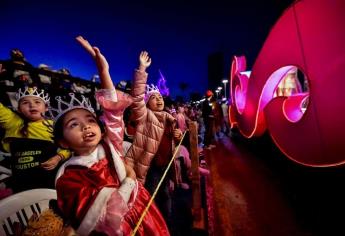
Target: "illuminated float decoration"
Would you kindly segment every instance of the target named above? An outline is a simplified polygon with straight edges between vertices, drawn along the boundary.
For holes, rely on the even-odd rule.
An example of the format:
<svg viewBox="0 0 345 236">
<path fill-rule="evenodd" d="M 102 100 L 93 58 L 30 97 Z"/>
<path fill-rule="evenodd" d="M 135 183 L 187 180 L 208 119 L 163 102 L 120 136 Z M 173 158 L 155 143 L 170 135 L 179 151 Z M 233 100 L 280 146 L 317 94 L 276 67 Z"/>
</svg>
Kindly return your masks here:
<svg viewBox="0 0 345 236">
<path fill-rule="evenodd" d="M 157 83 L 157 86 L 160 92 L 163 96 L 169 96 L 170 94 L 169 88 L 167 87 L 166 82 L 167 82 L 164 76 L 161 71 L 160 69 L 159 71 L 160 77 Z"/>
<path fill-rule="evenodd" d="M 288 158 L 302 165 L 318 167 L 324 167 L 340 165 L 345 163 L 345 125 L 345 80 L 344 76 L 345 62 L 345 28 L 343 24 L 345 20 L 345 0 L 301 0 L 294 3 L 286 10 L 271 30 L 256 60 L 249 76 L 246 72 L 246 62 L 244 56 L 233 58 L 231 70 L 231 81 L 230 85 L 232 104 L 229 110 L 229 115 L 232 126 L 236 125 L 244 136 L 248 138 L 262 135 L 267 129 L 276 145 Z M 307 92 L 298 91 L 290 96 L 279 96 L 277 92 L 284 77 L 297 69 L 306 76 L 309 87 Z"/>
</svg>

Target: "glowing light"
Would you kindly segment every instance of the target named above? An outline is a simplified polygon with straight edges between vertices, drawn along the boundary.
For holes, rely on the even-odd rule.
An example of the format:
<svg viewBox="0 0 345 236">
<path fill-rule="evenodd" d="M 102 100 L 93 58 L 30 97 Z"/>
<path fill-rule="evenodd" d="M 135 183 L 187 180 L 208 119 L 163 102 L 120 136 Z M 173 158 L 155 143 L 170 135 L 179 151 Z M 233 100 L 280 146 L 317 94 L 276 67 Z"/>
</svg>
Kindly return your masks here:
<svg viewBox="0 0 345 236">
<path fill-rule="evenodd" d="M 236 125 L 241 133 L 248 138 L 262 135 L 267 128 L 275 144 L 287 157 L 297 163 L 308 166 L 324 167 L 341 165 L 345 164 L 345 153 L 343 137 L 345 127 L 341 125 L 345 119 L 345 100 L 341 99 L 343 92 L 343 79 L 340 75 L 345 67 L 345 53 L 343 45 L 345 38 L 345 29 L 340 22 L 345 22 L 343 11 L 345 7 L 345 1 L 337 0 L 332 4 L 325 0 L 318 0 L 316 5 L 314 0 L 294 1 L 271 30 L 253 66 L 251 73 L 246 72 L 246 62 L 244 57 L 235 57 L 231 66 L 230 83 L 232 102 L 229 110 L 231 126 Z M 297 93 L 290 96 L 275 96 L 276 88 L 283 77 L 294 68 L 297 68 L 307 76 L 310 87 L 309 93 Z M 321 48 L 317 45 L 327 45 Z M 316 17 L 320 15 L 324 16 L 322 18 Z"/>
<path fill-rule="evenodd" d="M 166 86 L 166 82 L 165 78 L 162 73 L 160 69 L 159 71 L 160 77 L 158 81 L 157 86 L 159 89 L 160 93 L 164 96 L 169 96 L 170 94 L 169 88 Z"/>
</svg>

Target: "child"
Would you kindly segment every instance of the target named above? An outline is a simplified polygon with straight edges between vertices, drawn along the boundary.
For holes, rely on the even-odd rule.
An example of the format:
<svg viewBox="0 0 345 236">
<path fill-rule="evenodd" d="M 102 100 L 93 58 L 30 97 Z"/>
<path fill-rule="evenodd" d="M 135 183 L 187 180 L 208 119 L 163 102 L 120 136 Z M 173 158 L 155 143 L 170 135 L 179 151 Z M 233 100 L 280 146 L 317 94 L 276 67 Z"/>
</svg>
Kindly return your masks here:
<svg viewBox="0 0 345 236">
<path fill-rule="evenodd" d="M 187 130 L 187 122 L 186 117 L 187 117 L 185 113 L 185 109 L 183 105 L 182 104 L 178 104 L 177 108 L 178 106 L 176 117 L 177 122 L 179 129 L 183 132 Z"/>
<path fill-rule="evenodd" d="M 35 188 L 54 188 L 54 181 L 58 164 L 69 156 L 68 150 L 59 150 L 53 141 L 53 136 L 51 128 L 53 122 L 44 118 L 43 114 L 47 111 L 49 102 L 49 96 L 42 91 L 35 87 L 25 87 L 24 91 L 20 88 L 17 94 L 18 107 L 16 112 L 14 112 L 0 103 L 0 126 L 6 131 L 2 142 L 4 150 L 11 153 L 12 179 L 13 180 L 12 187 L 14 192 L 18 192 Z"/>
<path fill-rule="evenodd" d="M 126 155 L 126 159 L 134 168 L 138 180 L 142 182 L 151 194 L 154 192 L 168 164 L 172 157 L 175 145 L 182 137 L 182 132 L 175 128 L 176 124 L 175 118 L 167 112 L 164 111 L 164 101 L 157 87 L 153 85 L 146 86 L 147 78 L 146 68 L 150 66 L 151 60 L 147 52 L 141 52 L 139 59 L 140 62 L 139 69 L 135 71 L 134 79 L 131 92 L 134 102 L 132 106 L 132 115 L 137 124 L 133 143 Z M 156 196 L 155 201 L 168 223 L 170 229 L 172 229 L 172 223 L 170 223 L 172 211 L 172 183 L 177 182 L 175 168 L 172 168 L 172 176 L 165 178 Z"/>
<path fill-rule="evenodd" d="M 94 57 L 100 74 L 102 90 L 97 91 L 96 98 L 104 110 L 105 135 L 102 131 L 102 127 L 97 120 L 90 105 L 85 98 L 78 100 L 73 95 L 68 103 L 58 99 L 61 109 L 55 110 L 58 114 L 55 121 L 54 132 L 56 140 L 62 147 L 72 149 L 73 155 L 60 169 L 56 178 L 56 185 L 59 208 L 77 231 L 78 235 L 88 235 L 92 233 L 100 233 L 108 235 L 129 235 L 136 225 L 150 199 L 150 195 L 136 179 L 135 171 L 121 160 L 122 153 L 123 131 L 124 126 L 122 117 L 124 109 L 133 102 L 130 96 L 115 90 L 109 74 L 109 65 L 97 47 L 93 47 L 81 37 L 77 37 L 78 42 Z M 169 235 L 165 222 L 155 205 L 151 206 L 139 228 L 138 235 Z"/>
</svg>

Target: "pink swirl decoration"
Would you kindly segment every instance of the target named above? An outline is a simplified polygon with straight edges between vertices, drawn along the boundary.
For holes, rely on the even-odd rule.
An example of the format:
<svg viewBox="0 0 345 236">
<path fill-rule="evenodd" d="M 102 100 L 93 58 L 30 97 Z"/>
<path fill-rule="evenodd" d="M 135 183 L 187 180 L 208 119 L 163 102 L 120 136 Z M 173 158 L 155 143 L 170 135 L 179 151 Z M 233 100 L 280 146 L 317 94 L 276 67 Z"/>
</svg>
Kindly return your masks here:
<svg viewBox="0 0 345 236">
<path fill-rule="evenodd" d="M 294 3 L 287 9 L 272 29 L 259 54 L 252 69 L 250 77 L 242 73 L 246 68 L 245 57 L 234 57 L 232 64 L 230 89 L 233 102 L 230 109 L 230 122 L 238 127 L 241 133 L 248 138 L 261 135 L 268 129 L 273 141 L 286 156 L 296 162 L 306 166 L 323 167 L 340 165 L 345 163 L 345 140 L 344 136 L 345 128 L 345 101 L 344 97 L 345 81 L 343 74 L 345 67 L 345 28 L 343 24 L 345 20 L 345 0 L 301 0 Z M 298 67 L 307 76 L 310 88 L 309 93 L 300 93 L 287 97 L 274 97 L 274 93 L 281 79 L 294 67 Z M 301 105 L 306 99 L 310 99 L 305 113 L 301 110 Z"/>
</svg>

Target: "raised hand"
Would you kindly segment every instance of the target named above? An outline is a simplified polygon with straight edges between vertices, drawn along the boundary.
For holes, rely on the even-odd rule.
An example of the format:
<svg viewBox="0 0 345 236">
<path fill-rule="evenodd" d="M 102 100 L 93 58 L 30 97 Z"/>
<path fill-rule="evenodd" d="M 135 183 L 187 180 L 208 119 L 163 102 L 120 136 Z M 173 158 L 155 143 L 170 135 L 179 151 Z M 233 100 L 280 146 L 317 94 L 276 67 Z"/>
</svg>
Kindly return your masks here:
<svg viewBox="0 0 345 236">
<path fill-rule="evenodd" d="M 97 47 L 91 46 L 91 44 L 85 39 L 81 36 L 76 37 L 76 39 L 94 59 L 96 63 L 101 81 L 101 84 L 102 88 L 111 89 L 115 88 L 114 87 L 109 73 L 109 65 L 106 59 Z"/>
<path fill-rule="evenodd" d="M 106 59 L 101 53 L 99 49 L 99 48 L 91 46 L 91 44 L 85 39 L 81 36 L 79 36 L 75 38 L 90 54 L 95 60 L 97 65 L 98 70 L 107 70 L 109 69 L 109 65 Z"/>
<path fill-rule="evenodd" d="M 142 51 L 139 56 L 139 60 L 140 64 L 139 66 L 139 70 L 143 72 L 145 71 L 147 67 L 149 67 L 151 63 L 151 59 L 148 54 L 148 52 L 144 51 Z"/>
</svg>

